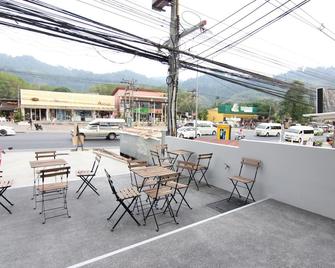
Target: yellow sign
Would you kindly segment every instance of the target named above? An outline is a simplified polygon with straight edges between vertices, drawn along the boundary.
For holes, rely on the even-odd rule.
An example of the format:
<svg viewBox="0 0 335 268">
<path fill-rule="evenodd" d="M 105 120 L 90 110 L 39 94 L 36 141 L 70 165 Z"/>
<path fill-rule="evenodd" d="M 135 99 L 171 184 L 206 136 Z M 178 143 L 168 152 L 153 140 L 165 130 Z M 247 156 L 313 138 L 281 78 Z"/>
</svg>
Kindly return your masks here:
<svg viewBox="0 0 335 268">
<path fill-rule="evenodd" d="M 231 126 L 227 124 L 228 125 L 218 125 L 217 128 L 217 139 L 220 140 L 230 140 L 231 138 Z"/>
</svg>

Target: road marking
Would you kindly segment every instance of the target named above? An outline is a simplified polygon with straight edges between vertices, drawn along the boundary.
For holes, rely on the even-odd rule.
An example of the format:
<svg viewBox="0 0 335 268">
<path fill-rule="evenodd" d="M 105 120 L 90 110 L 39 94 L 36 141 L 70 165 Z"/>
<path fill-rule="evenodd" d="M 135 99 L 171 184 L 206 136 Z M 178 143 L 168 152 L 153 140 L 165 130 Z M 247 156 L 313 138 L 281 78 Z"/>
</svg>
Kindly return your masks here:
<svg viewBox="0 0 335 268">
<path fill-rule="evenodd" d="M 126 251 L 140 246 L 160 239 L 171 235 L 177 233 L 181 232 L 187 229 L 192 228 L 199 225 L 216 219 L 237 211 L 247 208 L 265 201 L 269 199 L 270 198 L 266 198 L 261 200 L 260 200 L 242 207 L 211 217 L 194 223 L 166 233 L 134 244 L 122 248 L 102 255 L 67 267 L 70 268 L 78 268 L 107 258 Z"/>
</svg>

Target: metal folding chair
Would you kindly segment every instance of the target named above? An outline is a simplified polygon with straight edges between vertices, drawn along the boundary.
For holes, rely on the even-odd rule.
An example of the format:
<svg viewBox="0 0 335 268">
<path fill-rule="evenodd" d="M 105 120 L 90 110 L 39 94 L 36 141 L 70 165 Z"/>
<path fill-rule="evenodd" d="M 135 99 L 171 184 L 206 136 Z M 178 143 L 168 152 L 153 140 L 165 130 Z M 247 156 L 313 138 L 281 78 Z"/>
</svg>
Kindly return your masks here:
<svg viewBox="0 0 335 268">
<path fill-rule="evenodd" d="M 91 183 L 92 180 L 96 175 L 101 159 L 101 155 L 97 154 L 96 153 L 95 159 L 93 163 L 92 168 L 89 170 L 80 170 L 76 171 L 76 176 L 80 178 L 82 181 L 82 183 L 76 192 L 76 193 L 80 192 L 77 198 L 78 200 L 88 186 L 90 188 L 99 196 L 100 196 L 98 192 L 96 187 Z"/>
<path fill-rule="evenodd" d="M 199 188 L 198 184 L 199 183 L 204 179 L 208 187 L 210 187 L 206 177 L 206 173 L 209 167 L 213 154 L 214 153 L 207 153 L 203 154 L 199 154 L 196 163 L 188 161 L 178 161 L 178 165 L 180 169 L 188 171 L 190 180 L 193 180 L 197 188 L 198 191 L 200 189 Z M 197 173 L 201 173 L 201 176 L 198 183 L 197 181 L 195 177 Z"/>
<path fill-rule="evenodd" d="M 37 160 L 41 160 L 41 158 L 47 158 L 56 159 L 56 151 L 38 151 L 36 152 L 35 153 L 35 159 Z M 31 199 L 32 201 L 36 196 L 36 184 L 38 184 L 39 176 L 38 177 L 40 170 L 38 169 L 33 171 L 36 172 L 34 175 L 33 195 Z M 33 209 L 36 209 L 36 201 L 35 204 L 35 208 Z"/>
<path fill-rule="evenodd" d="M 149 199 L 150 207 L 144 219 L 145 224 L 148 217 L 153 216 L 155 221 L 156 227 L 156 231 L 159 232 L 159 226 L 169 222 L 165 222 L 160 224 L 159 225 L 156 216 L 159 214 L 165 214 L 166 210 L 168 210 L 170 215 L 175 223 L 178 224 L 176 220 L 175 216 L 170 204 L 172 199 L 173 199 L 173 195 L 175 191 L 175 189 L 169 186 L 166 186 L 167 183 L 172 182 L 177 182 L 180 174 L 178 173 L 169 175 L 163 176 L 158 177 L 157 181 L 157 185 L 153 188 L 144 190 L 147 195 Z M 166 209 L 162 212 L 157 213 L 155 211 L 158 206 L 158 202 L 163 200 L 166 205 Z"/>
<path fill-rule="evenodd" d="M 237 188 L 237 187 L 241 187 L 241 186 L 237 184 L 240 183 L 244 184 L 248 192 L 247 196 L 244 203 L 248 203 L 249 195 L 255 203 L 255 200 L 252 194 L 252 190 L 256 181 L 256 178 L 258 170 L 262 161 L 248 158 L 242 158 L 241 163 L 241 165 L 238 176 L 232 176 L 227 178 L 232 182 L 233 186 L 233 189 L 229 198 L 228 201 L 230 201 L 233 194 L 236 189 L 237 192 L 240 199 L 241 195 Z M 247 173 L 242 171 L 245 170 L 247 166 L 251 167 L 251 171 L 249 167 L 249 173 L 253 174 L 252 178 L 244 176 L 242 176 L 242 172 Z"/>
<path fill-rule="evenodd" d="M 141 168 L 144 168 L 148 166 L 148 165 L 147 161 L 141 160 L 129 160 L 127 161 L 130 174 L 131 184 L 133 186 L 140 188 L 140 184 L 137 179 L 136 174 L 134 174 L 134 170 Z"/>
<path fill-rule="evenodd" d="M 71 217 L 69 214 L 67 204 L 67 202 L 68 176 L 70 172 L 70 167 L 66 166 L 61 167 L 51 168 L 46 168 L 40 171 L 40 176 L 42 184 L 37 186 L 37 190 L 38 194 L 41 198 L 41 200 L 37 201 L 42 203 L 41 213 L 43 217 L 43 225 L 48 219 L 65 215 L 69 218 Z M 63 204 L 62 206 L 46 208 L 46 202 L 55 200 L 58 199 L 63 199 Z M 47 217 L 46 213 L 54 210 L 58 210 L 63 209 L 67 212 L 60 214 L 54 215 Z M 47 180 L 49 178 L 54 178 L 59 180 L 52 183 L 48 183 Z"/>
<path fill-rule="evenodd" d="M 168 145 L 166 144 L 160 144 L 155 146 L 155 150 L 159 153 L 160 159 L 161 161 L 170 163 L 170 164 L 174 165 L 178 156 L 178 154 L 171 152 L 168 149 Z"/>
<path fill-rule="evenodd" d="M 170 160 L 165 160 L 161 159 L 161 157 L 158 151 L 152 150 L 150 150 L 151 158 L 152 156 L 152 161 L 153 165 L 155 165 L 165 167 L 171 169 L 173 169 L 173 162 L 168 161 Z"/>
<path fill-rule="evenodd" d="M 115 197 L 117 202 L 119 202 L 118 206 L 116 207 L 112 213 L 107 219 L 108 221 L 111 220 L 113 216 L 119 208 L 121 205 L 124 209 L 124 211 L 113 226 L 111 230 L 112 231 L 113 231 L 125 214 L 128 213 L 131 217 L 137 224 L 139 226 L 141 225 L 140 224 L 134 216 L 132 211 L 130 208 L 137 199 L 139 199 L 140 200 L 140 204 L 142 209 L 143 217 L 144 218 L 143 206 L 140 198 L 141 194 L 139 192 L 136 187 L 132 187 L 124 188 L 118 191 L 117 192 L 115 188 L 112 180 L 110 175 L 107 171 L 105 168 L 105 172 L 111 189 Z M 125 203 L 127 200 L 128 204 Z"/>
<path fill-rule="evenodd" d="M 4 195 L 5 191 L 12 186 L 12 181 L 10 180 L 6 180 L 2 179 L 2 171 L 0 171 L 0 205 L 5 208 L 8 212 L 8 213 L 12 214 L 12 213 L 7 206 L 1 202 L 1 198 L 2 198 L 8 203 L 12 206 L 15 205 L 9 201 Z"/>
</svg>

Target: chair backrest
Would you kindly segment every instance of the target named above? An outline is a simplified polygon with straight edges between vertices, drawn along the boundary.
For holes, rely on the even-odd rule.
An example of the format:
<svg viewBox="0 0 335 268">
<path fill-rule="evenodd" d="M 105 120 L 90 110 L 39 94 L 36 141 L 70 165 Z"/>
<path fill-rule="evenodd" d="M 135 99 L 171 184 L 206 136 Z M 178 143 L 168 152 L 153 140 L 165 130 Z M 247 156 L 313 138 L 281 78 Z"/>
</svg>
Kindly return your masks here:
<svg viewBox="0 0 335 268">
<path fill-rule="evenodd" d="M 253 180 L 256 180 L 258 169 L 260 167 L 261 163 L 261 161 L 259 160 L 248 158 L 243 157 L 241 160 L 241 165 L 240 169 L 239 176 L 241 176 L 243 168 L 246 166 L 250 166 L 250 167 L 254 168 L 254 172 L 255 172 L 253 176 Z"/>
<path fill-rule="evenodd" d="M 151 190 L 154 191 L 155 189 L 155 195 L 157 199 L 159 196 L 160 189 L 165 186 L 167 182 L 173 181 L 178 182 L 179 180 L 180 173 L 177 172 L 172 174 L 160 176 L 157 179 L 157 183 L 155 187 Z"/>
<path fill-rule="evenodd" d="M 64 175 L 66 179 L 67 179 L 70 173 L 70 167 L 68 166 L 63 166 L 61 167 L 45 168 L 40 171 L 40 176 L 44 185 L 45 181 L 45 178 L 61 176 L 62 180 Z"/>
<path fill-rule="evenodd" d="M 213 153 L 203 153 L 205 154 L 200 154 L 199 153 L 197 162 L 197 166 L 198 168 L 200 164 L 201 165 L 205 167 L 207 170 L 210 164 L 211 158 L 212 160 Z"/>
<path fill-rule="evenodd" d="M 130 171 L 135 168 L 145 167 L 149 165 L 148 164 L 147 161 L 143 160 L 128 160 L 127 163 L 128 163 L 128 167 Z"/>
<path fill-rule="evenodd" d="M 158 152 L 154 150 L 150 150 L 150 152 L 152 159 L 153 165 L 161 165 L 161 163 L 160 156 Z"/>
<path fill-rule="evenodd" d="M 51 158 L 55 159 L 56 157 L 56 151 L 39 151 L 35 152 L 35 159 L 38 160 L 40 159 L 38 158 Z"/>
<path fill-rule="evenodd" d="M 160 145 L 156 145 L 155 148 L 158 153 L 163 156 L 167 156 L 168 152 L 168 145 L 166 144 L 158 144 Z"/>
<path fill-rule="evenodd" d="M 93 174 L 95 175 L 97 171 L 101 160 L 101 156 L 100 154 L 96 154 L 95 159 L 92 166 L 91 171 L 91 172 L 95 173 Z"/>
<path fill-rule="evenodd" d="M 108 182 L 113 193 L 116 197 L 118 200 L 119 198 L 119 197 L 113 183 L 112 179 L 110 175 L 107 171 L 108 170 L 104 169 L 105 172 L 108 180 Z"/>
</svg>

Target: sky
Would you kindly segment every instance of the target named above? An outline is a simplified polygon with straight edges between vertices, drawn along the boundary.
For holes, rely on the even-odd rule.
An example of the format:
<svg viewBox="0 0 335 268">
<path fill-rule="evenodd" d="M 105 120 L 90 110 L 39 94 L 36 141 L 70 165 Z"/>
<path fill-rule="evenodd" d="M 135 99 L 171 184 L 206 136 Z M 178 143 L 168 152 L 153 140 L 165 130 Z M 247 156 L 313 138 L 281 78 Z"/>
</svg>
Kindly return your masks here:
<svg viewBox="0 0 335 268">
<path fill-rule="evenodd" d="M 301 69 L 308 67 L 329 67 L 335 65 L 335 15 L 335 0 L 312 0 L 301 8 L 266 28 L 232 48 L 221 51 L 209 58 L 270 76 L 287 72 L 288 70 Z M 244 36 L 261 25 L 283 13 L 287 9 L 304 0 L 210 0 L 206 1 L 184 0 L 179 0 L 179 9 L 181 29 L 186 29 L 202 20 L 206 20 L 205 32 L 201 34 L 199 30 L 181 39 L 181 49 L 205 56 Z M 79 69 L 91 71 L 95 73 L 106 73 L 119 71 L 127 69 L 143 74 L 149 77 L 165 77 L 167 73 L 167 65 L 148 60 L 130 55 L 54 38 L 11 28 L 0 26 L 0 52 L 13 56 L 30 55 L 43 62 L 53 65 L 63 66 L 72 69 Z M 156 42 L 162 43 L 168 39 L 170 8 L 166 7 L 166 12 L 151 11 L 151 0 L 47 0 L 46 2 L 93 19 L 150 39 Z M 146 13 L 146 17 L 137 17 L 132 13 L 123 13 L 125 6 L 121 7 L 122 3 L 136 11 L 142 11 Z M 180 70 L 180 76 L 181 80 L 197 76 L 195 72 Z M 246 8 L 217 25 L 215 24 L 248 4 Z M 283 9 L 272 10 L 281 4 Z M 319 30 L 320 28 L 331 37 L 328 37 Z M 246 15 L 256 9 L 250 16 Z M 246 18 L 238 22 L 244 15 Z M 216 44 L 213 48 L 208 48 Z"/>
</svg>

